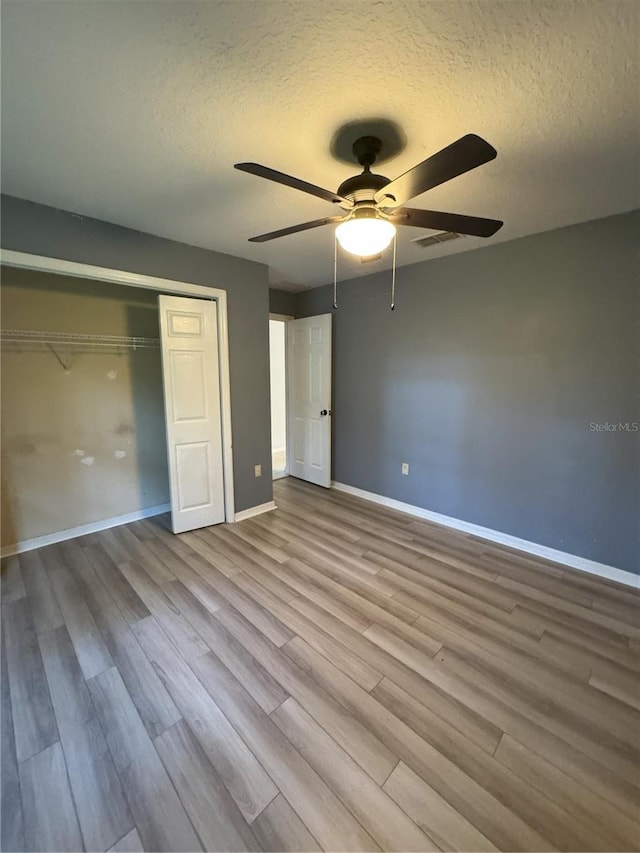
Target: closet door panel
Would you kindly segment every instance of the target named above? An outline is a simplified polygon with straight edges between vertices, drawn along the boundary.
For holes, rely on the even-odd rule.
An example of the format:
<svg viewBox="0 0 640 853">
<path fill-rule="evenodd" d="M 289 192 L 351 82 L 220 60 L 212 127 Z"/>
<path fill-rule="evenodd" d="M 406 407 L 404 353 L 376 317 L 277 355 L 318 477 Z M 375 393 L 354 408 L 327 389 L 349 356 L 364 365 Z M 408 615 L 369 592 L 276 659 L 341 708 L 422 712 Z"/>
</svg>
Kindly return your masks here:
<svg viewBox="0 0 640 853">
<path fill-rule="evenodd" d="M 220 391 L 216 302 L 161 295 L 159 301 L 166 422 L 171 499 L 172 529 L 177 533 L 219 523 L 225 520 Z"/>
</svg>

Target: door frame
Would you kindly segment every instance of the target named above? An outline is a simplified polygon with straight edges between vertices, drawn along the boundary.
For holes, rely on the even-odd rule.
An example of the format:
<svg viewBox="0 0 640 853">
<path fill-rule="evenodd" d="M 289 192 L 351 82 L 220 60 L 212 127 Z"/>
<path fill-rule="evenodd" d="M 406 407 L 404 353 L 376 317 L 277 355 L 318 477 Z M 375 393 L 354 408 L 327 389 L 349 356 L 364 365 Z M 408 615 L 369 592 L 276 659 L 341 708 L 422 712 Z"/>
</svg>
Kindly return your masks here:
<svg viewBox="0 0 640 853">
<path fill-rule="evenodd" d="M 79 278 L 88 279 L 186 296 L 192 296 L 217 301 L 218 351 L 219 356 L 224 484 L 225 521 L 231 523 L 235 521 L 235 506 L 233 476 L 232 440 L 227 297 L 227 292 L 222 289 L 125 271 L 10 250 L 0 249 L 0 262 L 6 266 Z"/>
<path fill-rule="evenodd" d="M 278 477 L 274 478 L 272 472 L 272 480 L 282 479 L 289 475 L 289 461 L 290 457 L 289 438 L 289 425 L 288 421 L 289 411 L 289 396 L 288 373 L 288 336 L 285 329 L 284 365 L 285 373 L 285 404 L 286 436 L 286 459 L 285 470 Z M 269 320 L 280 321 L 286 324 L 291 320 L 297 319 L 292 315 L 280 314 L 269 312 Z"/>
</svg>

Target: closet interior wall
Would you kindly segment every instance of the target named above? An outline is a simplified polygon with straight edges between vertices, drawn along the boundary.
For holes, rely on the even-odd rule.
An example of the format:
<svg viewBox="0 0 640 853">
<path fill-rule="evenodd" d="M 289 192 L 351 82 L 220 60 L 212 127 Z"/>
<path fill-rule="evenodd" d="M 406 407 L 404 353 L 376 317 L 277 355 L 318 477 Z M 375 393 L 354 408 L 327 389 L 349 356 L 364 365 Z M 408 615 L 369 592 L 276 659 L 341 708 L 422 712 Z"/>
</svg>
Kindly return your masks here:
<svg viewBox="0 0 640 853">
<path fill-rule="evenodd" d="M 46 344 L 36 338 L 32 341 L 2 342 L 2 546 L 163 505 L 169 501 L 160 347 L 156 346 L 107 346 L 96 338 L 83 342 Z M 2 328 L 35 332 L 155 339 L 159 337 L 157 294 L 140 289 L 2 267 Z"/>
</svg>

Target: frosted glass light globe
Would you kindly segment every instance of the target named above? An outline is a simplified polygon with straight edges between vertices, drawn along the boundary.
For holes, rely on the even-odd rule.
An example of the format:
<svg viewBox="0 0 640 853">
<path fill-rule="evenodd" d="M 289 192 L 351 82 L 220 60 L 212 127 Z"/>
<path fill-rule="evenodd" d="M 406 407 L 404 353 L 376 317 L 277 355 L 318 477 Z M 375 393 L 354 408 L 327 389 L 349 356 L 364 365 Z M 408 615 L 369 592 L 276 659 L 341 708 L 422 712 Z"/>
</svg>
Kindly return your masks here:
<svg viewBox="0 0 640 853">
<path fill-rule="evenodd" d="M 344 250 L 356 256 L 365 257 L 378 254 L 389 246 L 395 234 L 395 226 L 388 221 L 378 218 L 367 217 L 350 219 L 340 224 L 336 229 L 336 237 L 339 243 Z"/>
</svg>

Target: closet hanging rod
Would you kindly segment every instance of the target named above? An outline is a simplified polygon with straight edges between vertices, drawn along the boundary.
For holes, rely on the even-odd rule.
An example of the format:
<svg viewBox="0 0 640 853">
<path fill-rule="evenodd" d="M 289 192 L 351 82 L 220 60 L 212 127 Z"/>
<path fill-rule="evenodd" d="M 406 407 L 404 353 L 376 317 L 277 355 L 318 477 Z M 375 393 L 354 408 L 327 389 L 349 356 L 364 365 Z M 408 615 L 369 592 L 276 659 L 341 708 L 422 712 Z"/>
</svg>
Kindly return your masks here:
<svg viewBox="0 0 640 853">
<path fill-rule="evenodd" d="M 85 345 L 94 345 L 119 348 L 127 347 L 131 348 L 160 347 L 160 340 L 156 338 L 136 336 L 121 336 L 40 331 L 13 329 L 1 329 L 0 334 L 0 341 L 5 342 L 24 342 L 78 346 Z"/>
</svg>

